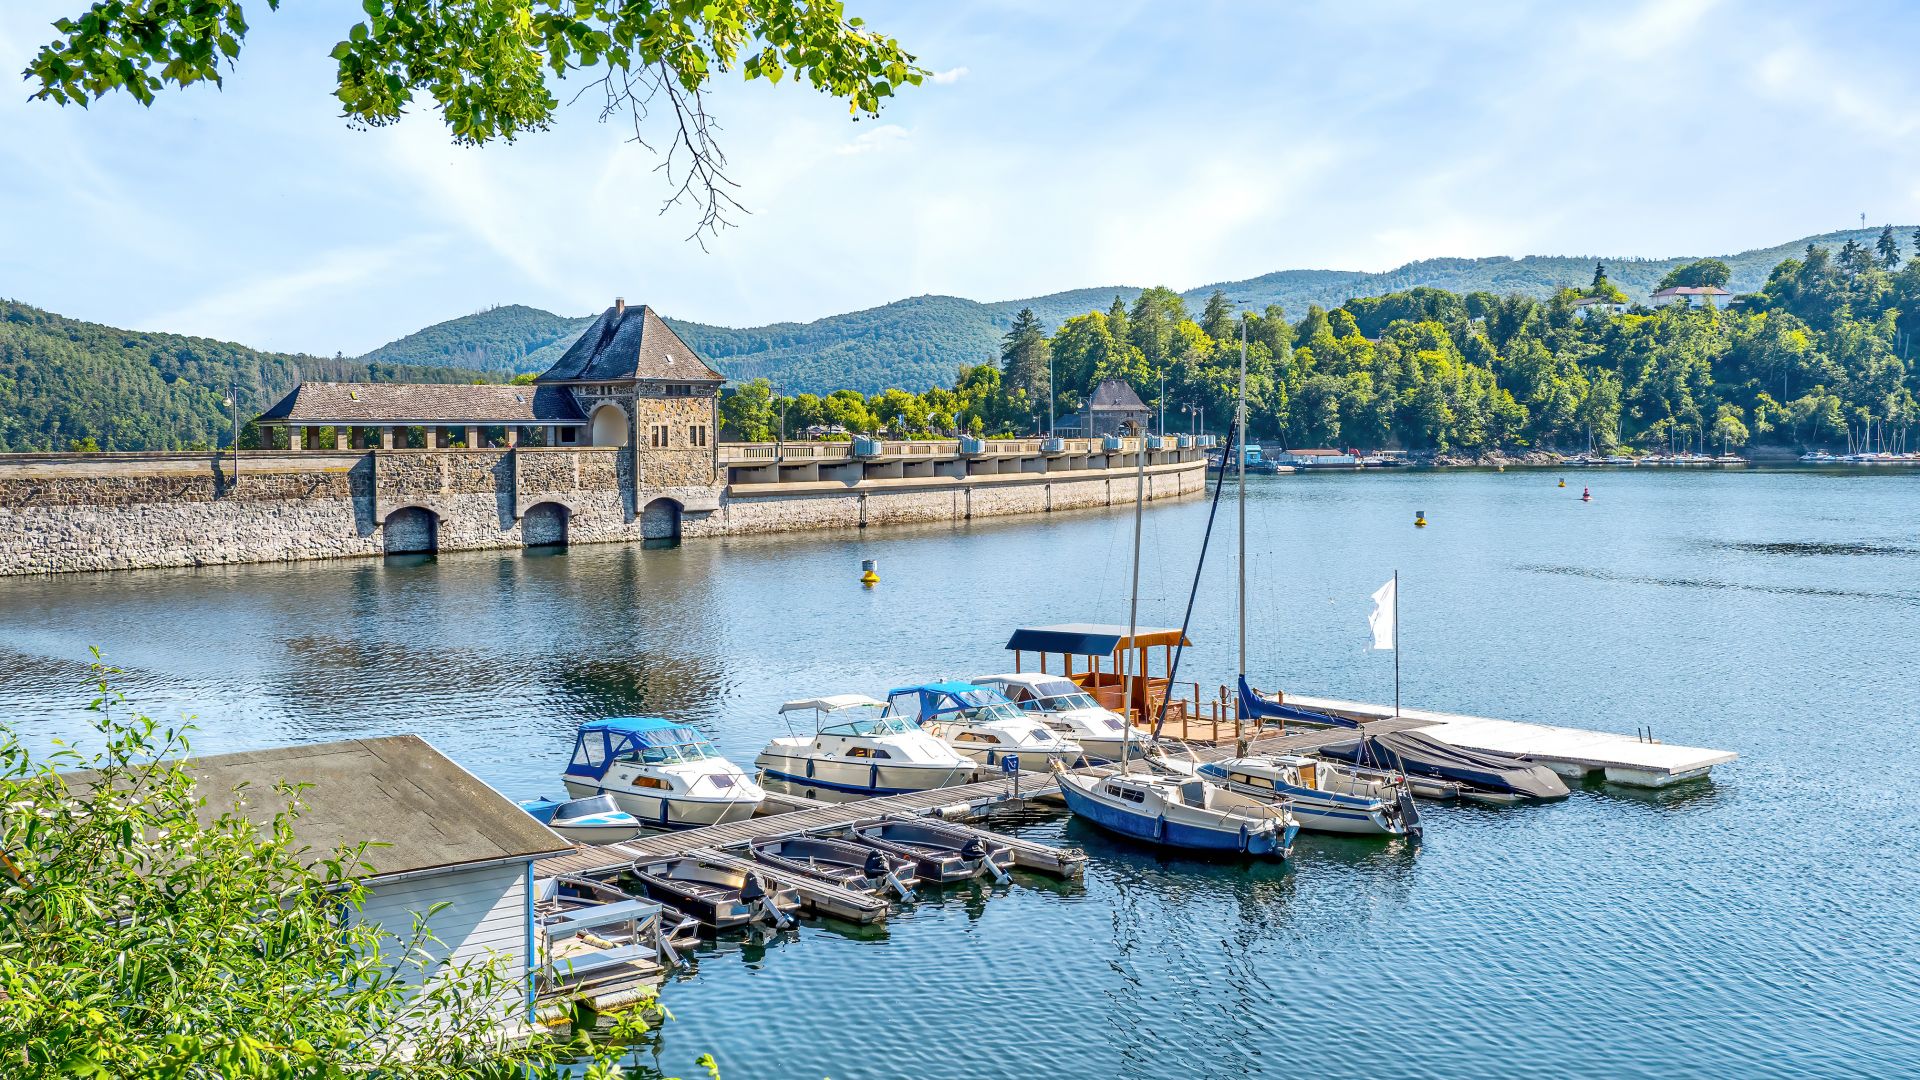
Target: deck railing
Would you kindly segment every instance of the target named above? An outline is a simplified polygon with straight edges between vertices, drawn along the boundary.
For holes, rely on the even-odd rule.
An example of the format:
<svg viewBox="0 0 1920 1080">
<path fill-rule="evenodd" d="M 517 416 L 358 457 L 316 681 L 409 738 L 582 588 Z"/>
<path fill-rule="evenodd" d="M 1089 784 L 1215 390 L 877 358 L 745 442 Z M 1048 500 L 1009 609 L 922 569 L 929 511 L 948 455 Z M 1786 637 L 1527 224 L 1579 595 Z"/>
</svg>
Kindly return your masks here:
<svg viewBox="0 0 1920 1080">
<path fill-rule="evenodd" d="M 962 455 L 1084 455 L 1139 452 L 1144 442 L 1151 446 L 1158 438 L 1031 438 L 978 440 L 977 447 L 972 439 L 894 440 L 875 440 L 881 458 L 918 459 L 950 458 Z M 721 465 L 749 465 L 796 461 L 846 461 L 854 459 L 853 441 L 794 441 L 783 443 L 720 443 L 718 449 Z M 1176 445 L 1173 437 L 1165 437 L 1164 447 Z"/>
</svg>

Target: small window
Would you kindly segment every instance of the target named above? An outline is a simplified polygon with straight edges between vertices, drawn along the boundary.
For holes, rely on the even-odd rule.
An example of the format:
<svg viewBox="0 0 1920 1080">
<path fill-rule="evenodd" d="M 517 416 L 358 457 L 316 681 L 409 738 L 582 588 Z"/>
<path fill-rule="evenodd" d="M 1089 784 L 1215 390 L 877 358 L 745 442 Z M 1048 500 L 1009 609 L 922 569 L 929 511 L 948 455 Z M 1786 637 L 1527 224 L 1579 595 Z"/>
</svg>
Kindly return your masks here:
<svg viewBox="0 0 1920 1080">
<path fill-rule="evenodd" d="M 670 786 L 667 782 L 658 778 L 646 776 L 638 776 L 631 779 L 632 786 L 640 788 L 666 789 Z"/>
<path fill-rule="evenodd" d="M 605 763 L 605 742 L 603 737 L 597 734 L 589 734 L 581 738 L 572 763 L 576 765 L 598 768 Z"/>
<path fill-rule="evenodd" d="M 891 759 L 890 753 L 883 749 L 874 749 L 872 756 L 877 759 Z"/>
<path fill-rule="evenodd" d="M 703 447 L 707 445 L 707 427 L 703 425 L 690 425 L 689 430 L 689 441 L 692 446 Z"/>
<path fill-rule="evenodd" d="M 651 436 L 650 445 L 654 448 L 666 448 L 669 444 L 669 426 L 662 424 L 651 425 Z"/>
<path fill-rule="evenodd" d="M 872 756 L 871 750 L 866 747 L 852 747 L 847 750 L 847 756 L 854 758 L 867 758 Z"/>
</svg>

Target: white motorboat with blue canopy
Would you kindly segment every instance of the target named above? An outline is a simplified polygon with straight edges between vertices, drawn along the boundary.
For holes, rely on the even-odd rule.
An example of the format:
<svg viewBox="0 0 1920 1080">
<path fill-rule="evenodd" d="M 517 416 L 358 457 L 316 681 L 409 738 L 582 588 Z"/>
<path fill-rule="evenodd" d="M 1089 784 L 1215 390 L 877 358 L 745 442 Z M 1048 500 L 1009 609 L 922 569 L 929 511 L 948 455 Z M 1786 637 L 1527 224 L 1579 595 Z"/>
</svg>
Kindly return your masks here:
<svg viewBox="0 0 1920 1080">
<path fill-rule="evenodd" d="M 578 730 L 574 754 L 561 779 L 571 796 L 579 798 L 603 794 L 611 796 L 620 808 L 650 827 L 669 829 L 690 828 L 742 820 L 751 817 L 766 795 L 753 778 L 719 753 L 699 729 L 660 718 L 619 717 L 589 722 Z"/>
<path fill-rule="evenodd" d="M 1149 756 L 1154 742 L 1146 733 L 1130 729 L 1118 713 L 1099 704 L 1084 688 L 1062 675 L 1010 672 L 977 677 L 974 684 L 997 691 L 1022 710 L 1034 716 L 1061 735 L 1080 744 L 1092 765 L 1119 761 L 1124 751 L 1137 760 Z"/>
<path fill-rule="evenodd" d="M 779 711 L 784 717 L 811 713 L 815 734 L 773 738 L 755 760 L 764 779 L 824 802 L 930 790 L 972 782 L 976 765 L 907 717 L 887 714 L 887 704 L 858 693 L 787 701 Z"/>
<path fill-rule="evenodd" d="M 967 682 L 947 681 L 892 689 L 888 697 L 888 715 L 908 719 L 962 755 L 991 767 L 999 767 L 1004 757 L 1015 756 L 1021 771 L 1047 771 L 1056 763 L 1070 767 L 1081 762 L 1085 753 L 1078 743 L 1061 738 L 1038 719 L 1023 712 L 996 691 Z"/>
</svg>

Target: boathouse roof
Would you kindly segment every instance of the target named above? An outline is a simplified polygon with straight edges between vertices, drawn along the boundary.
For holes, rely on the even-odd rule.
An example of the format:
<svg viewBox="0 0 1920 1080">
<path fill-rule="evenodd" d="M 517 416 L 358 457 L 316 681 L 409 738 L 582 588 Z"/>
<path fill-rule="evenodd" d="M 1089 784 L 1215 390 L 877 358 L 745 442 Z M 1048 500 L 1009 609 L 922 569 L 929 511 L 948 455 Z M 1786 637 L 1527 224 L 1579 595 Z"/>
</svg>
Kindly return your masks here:
<svg viewBox="0 0 1920 1080">
<path fill-rule="evenodd" d="M 1131 386 L 1121 379 L 1106 379 L 1097 385 L 1088 399 L 1088 408 L 1097 411 L 1108 411 L 1147 412 L 1147 407 Z"/>
<path fill-rule="evenodd" d="M 264 827 L 287 802 L 275 789 L 278 783 L 310 785 L 296 797 L 304 806 L 294 825 L 295 835 L 315 859 L 330 857 L 338 848 L 371 841 L 363 857 L 371 866 L 370 878 L 519 860 L 572 851 L 572 845 L 414 734 L 240 752 L 190 759 L 185 767 L 194 778 L 203 820 L 210 823 L 231 809 Z M 76 788 L 86 786 L 92 773 L 74 773 L 67 780 Z"/>
<path fill-rule="evenodd" d="M 649 306 L 628 307 L 618 299 L 590 325 L 559 360 L 537 378 L 538 383 L 595 382 L 618 382 L 640 380 L 723 383 L 726 378 L 709 367 Z"/>
<path fill-rule="evenodd" d="M 1656 299 L 1665 297 L 1682 296 L 1728 296 L 1732 295 L 1730 291 L 1714 286 L 1674 286 L 1659 290 L 1650 295 Z"/>
<path fill-rule="evenodd" d="M 264 425 L 391 424 L 532 424 L 577 425 L 586 422 L 569 392 L 558 386 L 303 382 L 257 419 Z"/>
</svg>

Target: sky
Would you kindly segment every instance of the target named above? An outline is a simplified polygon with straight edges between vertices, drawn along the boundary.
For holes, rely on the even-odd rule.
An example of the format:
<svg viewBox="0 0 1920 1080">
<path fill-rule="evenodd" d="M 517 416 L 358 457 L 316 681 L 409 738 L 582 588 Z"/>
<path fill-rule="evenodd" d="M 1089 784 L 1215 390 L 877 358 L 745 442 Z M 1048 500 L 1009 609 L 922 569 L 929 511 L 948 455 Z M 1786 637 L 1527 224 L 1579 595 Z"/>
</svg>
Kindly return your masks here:
<svg viewBox="0 0 1920 1080">
<path fill-rule="evenodd" d="M 701 248 L 688 211 L 660 209 L 669 191 L 654 156 L 584 101 L 563 111 L 552 130 L 477 149 L 456 147 L 428 102 L 392 128 L 354 131 L 338 116 L 329 51 L 358 16 L 358 4 L 249 2 L 252 31 L 225 86 L 166 91 L 150 109 L 119 96 L 84 109 L 27 101 L 28 83 L 0 96 L 0 295 L 116 327 L 200 334 L 283 351 L 355 355 L 431 323 L 509 302 L 584 315 L 623 297 L 675 317 L 732 326 L 812 319 L 930 292 L 994 301 L 1091 286 L 1164 284 L 1183 289 L 1290 268 L 1383 270 L 1423 257 L 1545 254 L 1660 257 L 1730 253 L 1868 221 L 1920 224 L 1920 10 L 1901 3 L 1817 4 L 1680 0 L 1614 5 L 1380 2 L 1183 3 L 847 0 L 848 12 L 897 37 L 935 77 L 889 101 L 879 119 L 851 122 L 844 104 L 806 88 L 721 76 L 711 98 L 747 216 Z M 7 0 L 0 8 L 0 71 L 16 74 L 82 0 Z"/>
</svg>

